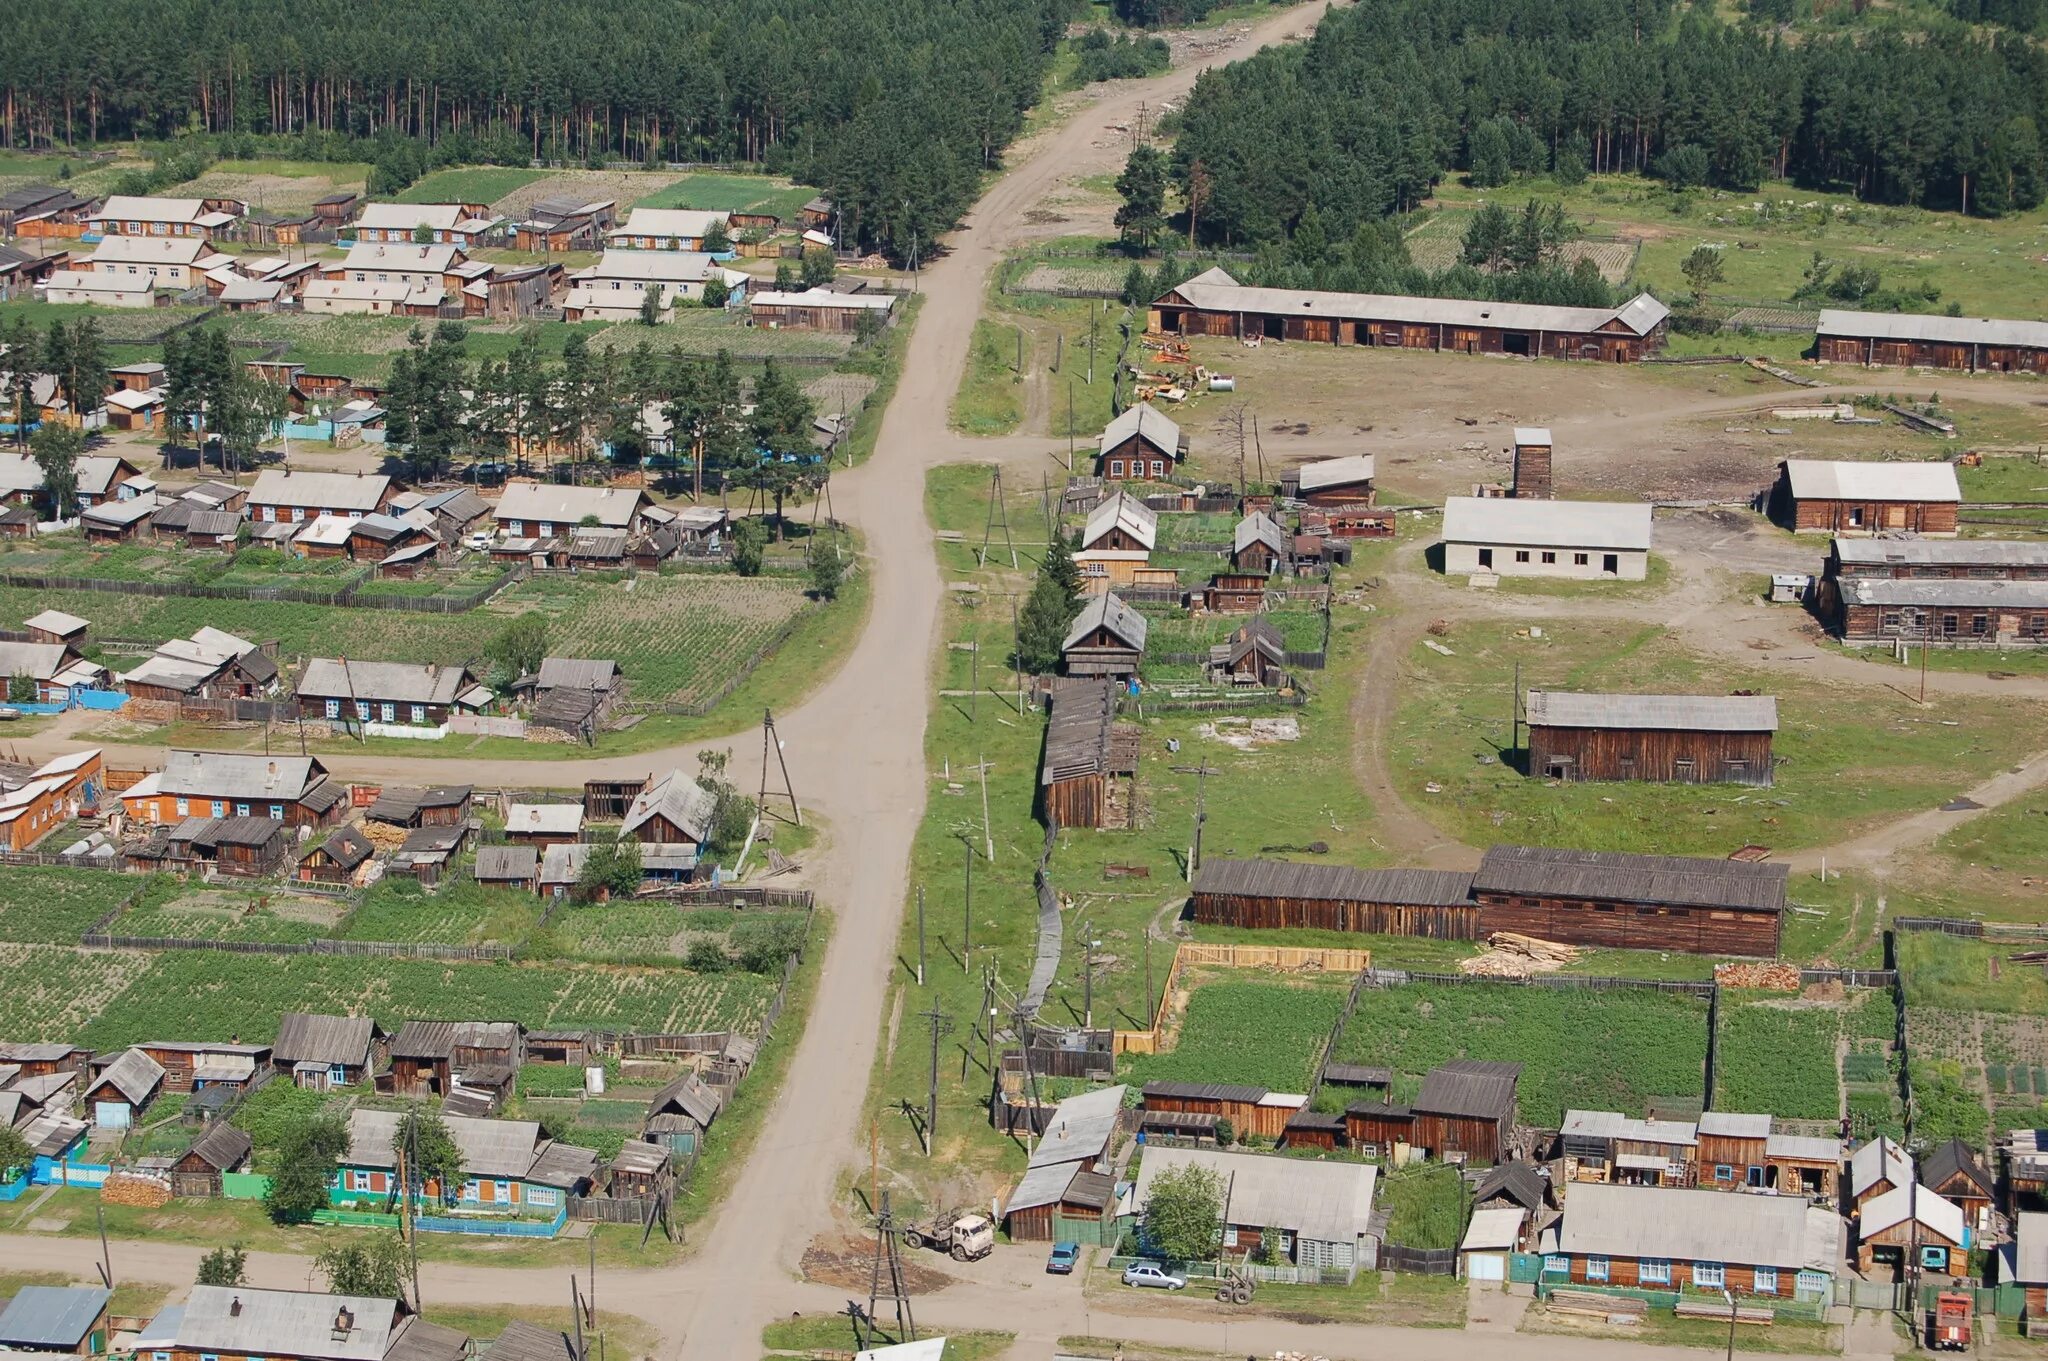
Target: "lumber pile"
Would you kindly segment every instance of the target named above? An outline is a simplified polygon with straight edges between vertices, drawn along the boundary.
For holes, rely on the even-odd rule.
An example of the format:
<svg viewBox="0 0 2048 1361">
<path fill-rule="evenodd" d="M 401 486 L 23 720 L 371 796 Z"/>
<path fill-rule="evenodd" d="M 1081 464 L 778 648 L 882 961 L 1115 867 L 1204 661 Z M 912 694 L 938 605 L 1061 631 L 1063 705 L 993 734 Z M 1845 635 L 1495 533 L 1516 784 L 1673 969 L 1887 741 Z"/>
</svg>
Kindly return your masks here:
<svg viewBox="0 0 2048 1361">
<path fill-rule="evenodd" d="M 363 819 L 357 825 L 357 829 L 373 846 L 379 855 L 388 855 L 400 849 L 410 833 L 409 829 L 386 823 Z"/>
<path fill-rule="evenodd" d="M 1546 1307 L 1552 1312 L 1609 1319 L 1625 1318 L 1640 1321 L 1647 1316 L 1648 1301 L 1640 1297 L 1608 1295 L 1593 1291 L 1560 1289 L 1552 1292 L 1546 1299 Z"/>
<path fill-rule="evenodd" d="M 1778 962 L 1728 962 L 1715 965 L 1715 981 L 1721 986 L 1733 988 L 1796 992 L 1801 988 L 1800 969 L 1795 965 Z"/>
<path fill-rule="evenodd" d="M 1676 1317 L 1703 1318 L 1727 1320 L 1730 1312 L 1724 1304 L 1706 1300 L 1681 1300 L 1673 1307 Z M 1742 1324 L 1769 1325 L 1775 1321 L 1775 1312 L 1767 1307 L 1747 1306 L 1738 1306 L 1735 1312 L 1735 1321 Z"/>
<path fill-rule="evenodd" d="M 1578 960 L 1582 953 L 1577 947 L 1508 931 L 1500 931 L 1488 936 L 1488 951 L 1459 962 L 1460 971 L 1469 975 L 1485 977 L 1519 978 L 1542 972 L 1554 971 Z"/>
</svg>

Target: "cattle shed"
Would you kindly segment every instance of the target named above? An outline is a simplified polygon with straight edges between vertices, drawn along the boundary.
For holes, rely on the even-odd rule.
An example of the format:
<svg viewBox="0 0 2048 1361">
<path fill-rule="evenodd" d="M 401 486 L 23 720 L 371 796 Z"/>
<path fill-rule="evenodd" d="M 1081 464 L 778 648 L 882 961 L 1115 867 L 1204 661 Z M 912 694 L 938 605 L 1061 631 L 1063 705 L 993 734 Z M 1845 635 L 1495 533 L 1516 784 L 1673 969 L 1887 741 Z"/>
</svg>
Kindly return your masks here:
<svg viewBox="0 0 2048 1361">
<path fill-rule="evenodd" d="M 1300 1094 L 1277 1093 L 1249 1085 L 1158 1081 L 1146 1083 L 1142 1091 L 1143 1110 L 1148 1117 L 1161 1114 L 1210 1117 L 1212 1121 L 1228 1121 L 1237 1137 L 1249 1135 L 1272 1139 L 1282 1137 L 1290 1120 L 1305 1106 L 1306 1098 Z"/>
<path fill-rule="evenodd" d="M 2039 646 L 2048 642 L 2048 580 L 1975 579 L 1953 580 L 1907 580 L 1863 577 L 1824 582 L 1821 607 L 1830 627 L 1847 643 L 1923 642 L 1955 646 Z"/>
<path fill-rule="evenodd" d="M 1042 813 L 1050 824 L 1058 827 L 1123 828 L 1130 826 L 1132 791 L 1139 753 L 1139 729 L 1134 725 L 1116 723 L 1116 685 L 1107 680 L 1066 686 L 1051 693 L 1041 769 Z"/>
<path fill-rule="evenodd" d="M 1867 538 L 1837 538 L 1832 541 L 1823 572 L 1824 580 L 1858 577 L 1917 580 L 1973 579 L 2048 580 L 2048 542 L 1884 536 Z"/>
<path fill-rule="evenodd" d="M 1376 496 L 1375 480 L 1376 462 L 1372 454 L 1355 454 L 1306 463 L 1282 475 L 1282 491 L 1296 496 L 1308 505 L 1318 507 L 1372 505 Z"/>
<path fill-rule="evenodd" d="M 1470 873 L 1417 869 L 1364 870 L 1348 866 L 1259 859 L 1214 859 L 1203 862 L 1194 879 L 1192 903 L 1196 923 L 1260 929 L 1295 928 L 1402 935 L 1455 940 L 1476 939 L 1480 933 L 1478 909 L 1472 900 Z"/>
<path fill-rule="evenodd" d="M 1819 360 L 1869 365 L 1929 367 L 1974 372 L 1978 371 L 2048 373 L 2048 322 L 1822 309 L 1817 323 L 1816 352 Z"/>
<path fill-rule="evenodd" d="M 1796 532 L 1826 532 L 1841 536 L 1861 536 L 1881 532 L 1909 532 L 1924 535 L 1955 536 L 1962 497 L 1954 466 L 1945 462 L 1880 462 L 1785 459 L 1771 497 L 1771 514 L 1784 526 Z"/>
<path fill-rule="evenodd" d="M 1777 956 L 1789 873 L 1784 864 L 1498 845 L 1486 851 L 1473 883 L 1481 936 L 1509 930 L 1569 944 L 1767 958 Z"/>
<path fill-rule="evenodd" d="M 1773 738 L 1778 726 L 1776 699 L 1770 696 L 1644 695 L 1530 690 L 1526 697 L 1528 774 L 1548 779 L 1688 783 L 1727 782 L 1769 787 L 1773 781 Z"/>
</svg>

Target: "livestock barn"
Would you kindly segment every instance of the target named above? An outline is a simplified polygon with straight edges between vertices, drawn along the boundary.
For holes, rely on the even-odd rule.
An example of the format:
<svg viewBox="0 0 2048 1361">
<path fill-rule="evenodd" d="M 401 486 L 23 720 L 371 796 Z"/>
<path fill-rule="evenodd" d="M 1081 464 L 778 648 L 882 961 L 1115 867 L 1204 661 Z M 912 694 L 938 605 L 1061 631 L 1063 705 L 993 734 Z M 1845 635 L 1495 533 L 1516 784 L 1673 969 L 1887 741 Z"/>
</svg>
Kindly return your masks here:
<svg viewBox="0 0 2048 1361">
<path fill-rule="evenodd" d="M 2048 581 L 2048 542 L 2003 541 L 1966 539 L 1872 538 L 1851 539 L 1837 538 L 1832 542 L 1823 573 L 1824 581 L 1863 577 L 1904 580 L 1995 579 Z"/>
<path fill-rule="evenodd" d="M 1528 774 L 1559 780 L 1636 780 L 1677 783 L 1729 782 L 1768 787 L 1773 782 L 1772 738 L 1779 725 L 1774 697 L 1598 694 L 1530 690 L 1526 700 Z"/>
<path fill-rule="evenodd" d="M 1471 897 L 1472 877 L 1470 873 L 1415 869 L 1363 870 L 1348 866 L 1264 860 L 1205 860 L 1195 876 L 1192 899 L 1195 922 L 1253 929 L 1293 928 L 1361 932 L 1463 940 L 1479 936 L 1478 910 Z"/>
<path fill-rule="evenodd" d="M 1962 495 L 1953 465 L 1940 462 L 1868 462 L 1791 459 L 1784 462 L 1771 496 L 1772 517 L 1795 532 L 1827 532 L 1842 536 L 1861 536 L 1883 531 L 1954 537 Z"/>
<path fill-rule="evenodd" d="M 1115 722 L 1115 683 L 1103 681 L 1072 685 L 1052 692 L 1041 767 L 1041 810 L 1048 822 L 1057 827 L 1129 828 L 1139 748 L 1139 728 Z"/>
<path fill-rule="evenodd" d="M 2006 647 L 2048 645 L 2048 580 L 1975 579 L 1955 580 L 1908 580 L 1860 577 L 1822 582 L 1821 610 L 1830 628 L 1849 644 L 1911 642 Z"/>
<path fill-rule="evenodd" d="M 1496 845 L 1487 851 L 1473 880 L 1481 936 L 1509 930 L 1569 944 L 1769 958 L 1777 956 L 1789 875 L 1786 865 L 1708 859 Z"/>
<path fill-rule="evenodd" d="M 2019 372 L 2048 373 L 2048 322 L 1822 309 L 1817 326 L 1816 351 L 1819 360 L 1878 366 L 1913 366 L 1979 372 Z"/>
<path fill-rule="evenodd" d="M 1314 507 L 1371 506 L 1375 499 L 1375 457 L 1369 454 L 1358 454 L 1311 462 L 1282 474 L 1282 489 L 1284 494 L 1297 498 Z"/>
<path fill-rule="evenodd" d="M 1632 363 L 1662 348 L 1668 331 L 1669 309 L 1645 292 L 1619 308 L 1580 308 L 1469 300 L 1247 287 L 1220 268 L 1212 268 L 1161 296 L 1151 305 L 1148 330 L 1176 334 L 1519 356 Z"/>
</svg>

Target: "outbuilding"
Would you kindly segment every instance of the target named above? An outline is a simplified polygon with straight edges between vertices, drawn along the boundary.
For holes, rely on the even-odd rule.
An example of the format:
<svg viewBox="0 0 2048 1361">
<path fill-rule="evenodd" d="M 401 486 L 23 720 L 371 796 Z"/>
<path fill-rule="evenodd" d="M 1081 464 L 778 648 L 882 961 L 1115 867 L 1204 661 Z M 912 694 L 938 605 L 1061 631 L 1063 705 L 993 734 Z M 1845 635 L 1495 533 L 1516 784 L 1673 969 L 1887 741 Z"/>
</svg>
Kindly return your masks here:
<svg viewBox="0 0 2048 1361">
<path fill-rule="evenodd" d="M 1139 753 L 1140 731 L 1136 725 L 1116 723 L 1116 684 L 1106 680 L 1068 685 L 1051 692 L 1041 767 L 1041 812 L 1050 825 L 1059 827 L 1128 828 L 1131 824 L 1134 783 Z"/>
<path fill-rule="evenodd" d="M 1911 366 L 1978 372 L 2048 372 L 2048 324 L 2040 321 L 1822 309 L 1817 322 L 1816 350 L 1819 360 L 1876 366 Z"/>
<path fill-rule="evenodd" d="M 1063 663 L 1069 676 L 1127 677 L 1137 674 L 1142 663 L 1148 630 L 1147 618 L 1111 591 L 1089 599 L 1071 626 L 1061 648 Z"/>
<path fill-rule="evenodd" d="M 1946 462 L 1891 462 L 1790 459 L 1783 462 L 1770 502 L 1774 519 L 1795 532 L 1823 532 L 1849 537 L 1885 532 L 1909 532 L 1927 536 L 1955 536 L 1962 495 L 1954 466 Z"/>
<path fill-rule="evenodd" d="M 1831 629 L 1847 644 L 1921 643 L 1948 646 L 2037 647 L 2048 643 L 2048 580 L 1979 579 L 1919 580 L 1867 577 L 1847 577 L 1823 583 L 1823 611 Z"/>
<path fill-rule="evenodd" d="M 1606 694 L 1529 689 L 1526 696 L 1527 774 L 1553 780 L 1634 780 L 1669 783 L 1736 783 L 1767 787 L 1773 783 L 1773 738 L 1778 726 L 1776 698 L 1768 696 Z"/>
<path fill-rule="evenodd" d="M 1531 500 L 1488 497 L 1451 497 L 1446 499 L 1443 523 L 1443 569 L 1447 575 L 1529 576 L 1589 580 L 1646 580 L 1652 535 L 1652 507 L 1643 503 Z"/>
<path fill-rule="evenodd" d="M 1472 882 L 1482 935 L 1508 930 L 1569 944 L 1769 958 L 1777 957 L 1789 870 L 1784 864 L 1501 845 L 1488 849 Z"/>
<path fill-rule="evenodd" d="M 1249 929 L 1305 929 L 1402 935 L 1455 940 L 1475 939 L 1479 934 L 1478 909 L 1472 898 L 1472 875 L 1468 872 L 1415 869 L 1364 870 L 1349 866 L 1264 859 L 1204 859 L 1194 878 L 1191 905 L 1195 923 Z"/>
<path fill-rule="evenodd" d="M 1282 476 L 1282 494 L 1294 495 L 1311 507 L 1324 508 L 1373 505 L 1376 497 L 1375 480 L 1375 457 L 1370 454 L 1356 454 L 1306 463 Z"/>
</svg>

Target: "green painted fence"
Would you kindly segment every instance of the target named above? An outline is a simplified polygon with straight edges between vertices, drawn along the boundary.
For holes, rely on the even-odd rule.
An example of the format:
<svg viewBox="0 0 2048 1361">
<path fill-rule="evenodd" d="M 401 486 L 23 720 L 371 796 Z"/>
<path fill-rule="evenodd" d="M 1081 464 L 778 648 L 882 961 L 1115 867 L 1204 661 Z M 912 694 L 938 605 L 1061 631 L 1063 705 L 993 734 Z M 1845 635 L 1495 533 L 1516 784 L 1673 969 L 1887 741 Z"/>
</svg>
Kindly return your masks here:
<svg viewBox="0 0 2048 1361">
<path fill-rule="evenodd" d="M 223 1173 L 222 1178 L 222 1192 L 224 1197 L 230 1199 L 262 1199 L 269 1189 L 271 1179 L 264 1175 L 244 1173 Z"/>
<path fill-rule="evenodd" d="M 365 1227 L 398 1228 L 401 1224 L 400 1216 L 388 1214 L 330 1209 L 315 1211 L 312 1216 L 312 1221 L 321 1224 Z"/>
</svg>

